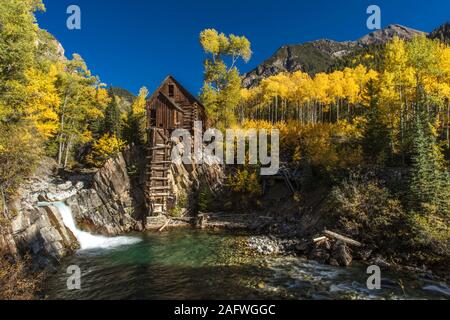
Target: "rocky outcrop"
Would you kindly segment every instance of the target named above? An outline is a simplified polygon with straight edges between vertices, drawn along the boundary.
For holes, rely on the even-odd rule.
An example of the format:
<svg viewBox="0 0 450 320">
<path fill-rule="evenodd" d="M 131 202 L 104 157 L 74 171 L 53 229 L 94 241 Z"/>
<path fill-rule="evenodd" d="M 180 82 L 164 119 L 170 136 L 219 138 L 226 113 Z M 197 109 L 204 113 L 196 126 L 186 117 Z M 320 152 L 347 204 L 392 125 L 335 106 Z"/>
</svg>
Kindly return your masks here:
<svg viewBox="0 0 450 320">
<path fill-rule="evenodd" d="M 139 188 L 134 186 L 131 178 L 128 172 L 128 166 L 123 153 L 109 160 L 106 164 L 93 176 L 90 187 L 80 190 L 65 201 L 71 208 L 74 216 L 79 226 L 83 229 L 96 234 L 113 235 L 117 235 L 133 231 L 138 231 L 143 230 L 142 219 L 144 200 L 142 192 L 139 192 Z"/>
<path fill-rule="evenodd" d="M 169 175 L 169 181 L 174 197 L 172 206 L 178 206 L 181 212 L 190 213 L 194 212 L 196 210 L 197 202 L 197 194 L 202 183 L 214 192 L 219 190 L 222 186 L 225 178 L 222 166 L 218 164 L 210 165 L 204 164 L 198 165 L 192 164 L 174 163 L 171 165 L 171 169 Z"/>
<path fill-rule="evenodd" d="M 55 178 L 55 171 L 56 165 L 53 160 L 46 158 L 42 162 L 35 174 L 19 189 L 15 198 L 10 201 L 10 208 L 8 216 L 3 216 L 0 226 L 0 252 L 18 256 L 30 253 L 38 266 L 45 266 L 73 252 L 78 246 L 76 239 L 72 233 L 66 228 L 58 211 L 54 208 L 50 206 L 44 207 L 38 207 L 38 202 L 45 199 L 44 193 L 48 192 L 54 196 L 57 194 L 66 194 L 67 190 L 67 185 L 62 180 Z"/>
<path fill-rule="evenodd" d="M 413 39 L 413 37 L 421 35 L 427 35 L 427 33 L 410 28 L 396 24 L 392 24 L 381 30 L 377 30 L 361 38 L 357 41 L 358 45 L 362 46 L 366 46 L 382 44 L 386 43 L 390 41 L 395 37 L 408 41 Z"/>
<path fill-rule="evenodd" d="M 303 246 L 303 241 L 296 239 L 284 239 L 278 238 L 274 236 L 252 236 L 247 241 L 247 245 L 249 248 L 254 250 L 258 253 L 264 255 L 282 255 L 297 254 L 302 250 Z"/>
</svg>

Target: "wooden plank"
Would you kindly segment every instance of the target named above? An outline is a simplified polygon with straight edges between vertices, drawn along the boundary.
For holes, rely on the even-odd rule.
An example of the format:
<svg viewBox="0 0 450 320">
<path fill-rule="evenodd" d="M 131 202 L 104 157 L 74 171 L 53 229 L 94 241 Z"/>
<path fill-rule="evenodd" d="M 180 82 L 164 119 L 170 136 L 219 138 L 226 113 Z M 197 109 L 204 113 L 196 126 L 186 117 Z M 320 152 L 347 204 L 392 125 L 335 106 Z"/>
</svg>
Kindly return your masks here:
<svg viewBox="0 0 450 320">
<path fill-rule="evenodd" d="M 171 149 L 171 147 L 166 145 L 162 145 L 160 146 L 156 145 L 158 146 L 152 147 L 151 146 L 150 150 L 164 150 Z"/>
<path fill-rule="evenodd" d="M 171 195 L 168 193 L 158 193 L 154 194 L 150 194 L 150 197 L 154 198 L 155 197 L 168 197 Z"/>
<path fill-rule="evenodd" d="M 158 166 L 154 165 L 156 166 L 151 166 L 151 169 L 149 170 L 154 171 L 168 171 L 168 167 L 164 167 L 164 166 L 162 167 Z"/>
<path fill-rule="evenodd" d="M 166 164 L 170 164 L 173 162 L 171 161 L 155 161 L 151 162 L 151 165 L 157 165 Z"/>
<path fill-rule="evenodd" d="M 150 187 L 150 190 L 156 190 L 154 191 L 163 190 L 169 190 L 172 188 L 169 186 L 160 186 L 158 187 Z"/>
</svg>

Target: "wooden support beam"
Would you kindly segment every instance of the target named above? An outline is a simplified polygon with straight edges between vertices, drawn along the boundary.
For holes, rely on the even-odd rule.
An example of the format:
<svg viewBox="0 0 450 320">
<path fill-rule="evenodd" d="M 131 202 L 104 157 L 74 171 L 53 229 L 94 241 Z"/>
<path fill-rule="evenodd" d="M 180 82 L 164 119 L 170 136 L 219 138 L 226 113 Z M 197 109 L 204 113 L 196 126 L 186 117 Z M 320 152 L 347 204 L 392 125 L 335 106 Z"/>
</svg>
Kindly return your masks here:
<svg viewBox="0 0 450 320">
<path fill-rule="evenodd" d="M 151 193 L 150 196 L 151 197 L 169 197 L 170 195 L 170 193 L 154 193 L 156 194 Z"/>
<path fill-rule="evenodd" d="M 157 165 L 166 164 L 170 164 L 173 162 L 171 161 L 155 161 L 151 162 L 151 165 Z"/>
<path fill-rule="evenodd" d="M 151 173 L 151 171 L 167 171 L 168 173 L 168 168 L 166 167 L 150 167 L 149 171 L 147 171 L 147 173 Z"/>
<path fill-rule="evenodd" d="M 157 146 L 149 148 L 149 150 L 166 150 L 171 149 L 171 147 L 166 145 L 162 145 L 158 146 L 157 144 Z"/>
<path fill-rule="evenodd" d="M 150 190 L 169 190 L 172 188 L 169 186 L 161 186 L 157 187 L 150 187 Z"/>
</svg>

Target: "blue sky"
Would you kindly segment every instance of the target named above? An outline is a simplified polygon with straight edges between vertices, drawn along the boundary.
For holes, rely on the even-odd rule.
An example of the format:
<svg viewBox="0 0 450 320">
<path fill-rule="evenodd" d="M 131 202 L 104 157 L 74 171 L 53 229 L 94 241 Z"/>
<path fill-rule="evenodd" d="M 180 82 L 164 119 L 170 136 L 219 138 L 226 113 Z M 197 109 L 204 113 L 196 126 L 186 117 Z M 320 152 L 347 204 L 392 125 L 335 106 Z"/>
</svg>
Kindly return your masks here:
<svg viewBox="0 0 450 320">
<path fill-rule="evenodd" d="M 196 95 L 199 91 L 202 83 L 204 54 L 198 42 L 198 35 L 204 28 L 215 28 L 221 32 L 247 36 L 252 43 L 253 57 L 250 63 L 239 65 L 241 72 L 249 71 L 269 57 L 281 46 L 325 38 L 337 40 L 355 40 L 370 32 L 366 26 L 367 15 L 366 10 L 369 5 L 376 4 L 382 8 L 382 26 L 396 23 L 424 31 L 431 31 L 440 24 L 450 20 L 450 1 L 446 0 L 333 0 L 229 0 L 223 1 L 201 0 L 174 0 L 164 1 L 140 0 L 44 0 L 48 12 L 38 14 L 39 25 L 56 36 L 63 45 L 68 57 L 73 53 L 81 54 L 94 74 L 99 75 L 102 81 L 110 85 L 122 87 L 136 93 L 144 84 L 152 92 L 167 74 L 173 75 Z M 79 5 L 82 13 L 82 29 L 71 31 L 66 28 L 67 8 L 71 4 Z"/>
</svg>

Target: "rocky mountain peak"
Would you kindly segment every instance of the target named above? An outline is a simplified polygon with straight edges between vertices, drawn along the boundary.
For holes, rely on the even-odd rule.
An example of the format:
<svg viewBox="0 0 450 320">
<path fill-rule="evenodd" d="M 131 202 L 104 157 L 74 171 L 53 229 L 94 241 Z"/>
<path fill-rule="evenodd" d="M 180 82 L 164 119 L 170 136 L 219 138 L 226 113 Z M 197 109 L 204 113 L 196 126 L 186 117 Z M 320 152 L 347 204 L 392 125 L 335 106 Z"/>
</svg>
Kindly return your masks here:
<svg viewBox="0 0 450 320">
<path fill-rule="evenodd" d="M 410 28 L 397 24 L 392 24 L 383 29 L 375 31 L 361 38 L 357 42 L 358 44 L 364 46 L 383 44 L 391 40 L 396 36 L 400 38 L 400 39 L 409 40 L 416 36 L 423 35 L 427 35 L 427 33 Z"/>
</svg>

